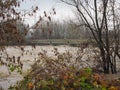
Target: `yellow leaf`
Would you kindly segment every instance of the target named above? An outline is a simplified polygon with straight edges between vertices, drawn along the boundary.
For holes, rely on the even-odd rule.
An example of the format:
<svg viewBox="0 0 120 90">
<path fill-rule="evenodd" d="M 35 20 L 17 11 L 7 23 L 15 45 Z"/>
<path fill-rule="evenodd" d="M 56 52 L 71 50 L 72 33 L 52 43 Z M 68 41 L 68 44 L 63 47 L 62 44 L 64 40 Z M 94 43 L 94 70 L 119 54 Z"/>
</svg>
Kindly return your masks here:
<svg viewBox="0 0 120 90">
<path fill-rule="evenodd" d="M 107 90 L 118 90 L 116 87 L 112 86 Z"/>
<path fill-rule="evenodd" d="M 33 83 L 29 82 L 31 83 L 28 83 L 28 88 L 29 90 L 33 89 L 34 86 Z"/>
<path fill-rule="evenodd" d="M 99 86 L 97 82 L 95 82 L 97 81 L 93 82 L 93 84 L 96 88 L 97 87 Z"/>
</svg>

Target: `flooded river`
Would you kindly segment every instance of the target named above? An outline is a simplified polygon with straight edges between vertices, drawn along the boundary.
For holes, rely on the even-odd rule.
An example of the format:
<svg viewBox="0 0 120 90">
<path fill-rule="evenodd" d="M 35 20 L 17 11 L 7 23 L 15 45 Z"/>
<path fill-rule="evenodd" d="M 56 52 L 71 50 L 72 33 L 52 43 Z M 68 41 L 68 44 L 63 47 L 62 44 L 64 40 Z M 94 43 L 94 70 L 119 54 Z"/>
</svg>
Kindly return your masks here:
<svg viewBox="0 0 120 90">
<path fill-rule="evenodd" d="M 62 45 L 58 46 L 52 46 L 48 45 L 50 46 L 36 46 L 35 48 L 30 46 L 21 46 L 21 48 L 20 47 L 14 46 L 9 46 L 4 48 L 6 48 L 5 50 L 7 51 L 5 51 L 9 56 L 10 57 L 16 56 L 14 57 L 16 58 L 20 57 L 21 62 L 23 63 L 23 67 L 22 70 L 23 74 L 21 76 L 20 74 L 16 72 L 12 72 L 10 75 L 9 72 L 8 68 L 4 65 L 0 65 L 0 88 L 1 86 L 4 90 L 8 90 L 9 86 L 16 85 L 14 84 L 18 82 L 16 81 L 19 81 L 23 79 L 24 75 L 26 75 L 29 70 L 30 69 L 32 64 L 38 59 L 40 51 L 41 52 L 46 51 L 46 54 L 51 57 L 54 56 L 54 51 L 53 53 L 54 48 L 58 48 L 56 49 L 60 52 L 58 53 L 66 53 L 64 52 L 68 51 L 72 54 L 73 58 L 78 54 L 78 50 L 81 55 L 82 55 L 81 60 L 84 60 L 88 62 L 88 63 L 92 63 L 91 61 L 92 59 L 94 63 L 96 61 L 94 60 L 96 55 L 97 55 L 96 52 L 93 52 L 95 49 L 98 50 L 97 48 L 93 48 L 91 47 L 84 49 L 83 50 L 77 47 L 66 46 Z M 0 55 L 1 59 L 5 60 L 4 53 L 2 52 L 0 52 Z M 24 53 L 23 50 L 20 50 L 22 49 L 20 48 L 24 49 Z M 73 62 L 74 64 L 74 61 Z"/>
<path fill-rule="evenodd" d="M 30 46 L 23 46 L 22 45 L 20 49 L 20 47 L 14 46 L 9 46 L 4 48 L 7 48 L 5 49 L 7 53 L 9 56 L 10 57 L 16 56 L 14 57 L 16 58 L 20 56 L 20 59 L 23 64 L 23 70 L 22 68 L 23 74 L 23 75 L 20 75 L 20 74 L 16 72 L 11 72 L 13 73 L 9 74 L 9 70 L 8 69 L 5 65 L 1 65 L 0 68 L 0 87 L 1 87 L 5 90 L 7 90 L 9 86 L 13 85 L 18 81 L 22 80 L 24 75 L 25 75 L 31 67 L 31 66 L 38 57 L 38 54 L 44 50 L 47 51 L 47 55 L 52 56 L 55 54 L 52 51 L 55 49 L 53 48 L 57 48 L 60 53 L 62 53 L 68 51 L 73 52 L 71 53 L 76 53 L 77 49 L 78 49 L 77 47 L 63 46 L 37 46 L 34 48 Z M 21 52 L 21 48 L 25 48 L 24 49 L 24 53 L 22 50 Z M 1 57 L 5 56 L 3 55 L 5 54 L 1 54 Z M 4 59 L 6 58 L 2 58 L 0 59 Z M 0 53 L 2 53 L 1 51 Z"/>
</svg>

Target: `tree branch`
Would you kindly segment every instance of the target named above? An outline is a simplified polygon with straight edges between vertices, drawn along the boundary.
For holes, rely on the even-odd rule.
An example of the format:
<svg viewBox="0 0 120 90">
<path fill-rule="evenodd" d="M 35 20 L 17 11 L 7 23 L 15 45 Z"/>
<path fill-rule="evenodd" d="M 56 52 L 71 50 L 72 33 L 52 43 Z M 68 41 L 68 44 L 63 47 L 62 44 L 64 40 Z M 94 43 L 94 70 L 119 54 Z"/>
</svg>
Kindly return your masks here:
<svg viewBox="0 0 120 90">
<path fill-rule="evenodd" d="M 95 12 L 95 17 L 96 23 L 98 30 L 100 30 L 98 22 L 98 18 L 97 20 L 98 16 L 97 9 L 97 4 L 96 0 L 94 0 Z"/>
</svg>

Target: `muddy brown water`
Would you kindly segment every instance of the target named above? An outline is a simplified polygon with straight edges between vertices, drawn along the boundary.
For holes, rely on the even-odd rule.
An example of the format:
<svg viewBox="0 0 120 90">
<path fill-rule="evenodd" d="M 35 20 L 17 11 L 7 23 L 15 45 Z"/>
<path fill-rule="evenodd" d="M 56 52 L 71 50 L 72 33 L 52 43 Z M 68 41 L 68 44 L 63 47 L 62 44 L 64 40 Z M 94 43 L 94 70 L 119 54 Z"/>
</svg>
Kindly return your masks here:
<svg viewBox="0 0 120 90">
<path fill-rule="evenodd" d="M 13 73 L 9 74 L 8 69 L 6 66 L 0 66 L 0 88 L 1 86 L 4 90 L 8 90 L 9 86 L 15 85 L 17 82 L 18 81 L 22 80 L 24 76 L 25 75 L 26 75 L 29 70 L 31 67 L 31 66 L 38 57 L 38 53 L 43 51 L 43 50 L 47 51 L 47 55 L 52 56 L 50 57 L 54 56 L 54 51 L 53 53 L 54 48 L 57 48 L 60 53 L 64 53 L 64 52 L 68 51 L 74 55 L 72 56 L 76 55 L 79 48 L 78 47 L 74 47 L 63 45 L 57 46 L 53 46 L 47 45 L 49 46 L 36 46 L 36 48 L 32 48 L 31 46 L 21 46 L 24 48 L 24 52 L 22 57 L 22 52 L 20 48 L 16 46 L 10 46 L 6 47 L 6 52 L 8 53 L 9 57 L 11 57 L 15 56 L 15 58 L 19 57 L 20 55 L 21 59 L 20 57 L 22 64 L 23 62 L 23 70 L 22 68 L 23 73 L 21 76 L 20 74 L 16 72 L 11 72 Z M 84 54 L 82 58 L 83 60 L 87 60 L 89 59 L 88 56 L 91 57 L 93 57 L 91 56 L 95 54 L 90 51 L 92 50 L 88 48 L 83 51 Z M 2 55 L 0 54 L 2 58 L 3 54 L 4 55 L 3 53 Z M 4 59 L 3 57 L 2 59 Z M 1 53 L 3 52 L 0 52 Z"/>
<path fill-rule="evenodd" d="M 2 67 L 0 64 L 0 88 L 1 86 L 4 90 L 8 90 L 9 86 L 15 85 L 16 82 L 22 80 L 24 75 L 28 72 L 31 67 L 31 66 L 38 57 L 38 53 L 44 50 L 48 52 L 46 53 L 50 56 L 52 56 L 55 54 L 51 51 L 55 48 L 57 48 L 59 52 L 63 53 L 64 52 L 67 50 L 71 52 L 74 52 L 75 53 L 78 48 L 76 47 L 72 47 L 66 46 L 60 45 L 62 46 L 36 46 L 36 48 L 34 48 L 30 46 L 21 46 L 23 47 L 25 51 L 24 52 L 22 57 L 22 52 L 20 48 L 16 46 L 10 46 L 6 47 L 6 52 L 8 53 L 9 57 L 11 57 L 15 56 L 15 58 L 19 57 L 20 55 L 21 59 L 21 60 L 23 64 L 23 68 L 22 72 L 23 70 L 23 75 L 18 74 L 20 73 L 14 72 L 10 74 L 9 73 L 8 69 L 7 67 L 3 65 Z M 1 56 L 2 57 L 4 54 L 1 55 Z M 2 53 L 1 51 L 0 53 Z M 4 59 L 3 57 L 2 59 Z"/>
</svg>

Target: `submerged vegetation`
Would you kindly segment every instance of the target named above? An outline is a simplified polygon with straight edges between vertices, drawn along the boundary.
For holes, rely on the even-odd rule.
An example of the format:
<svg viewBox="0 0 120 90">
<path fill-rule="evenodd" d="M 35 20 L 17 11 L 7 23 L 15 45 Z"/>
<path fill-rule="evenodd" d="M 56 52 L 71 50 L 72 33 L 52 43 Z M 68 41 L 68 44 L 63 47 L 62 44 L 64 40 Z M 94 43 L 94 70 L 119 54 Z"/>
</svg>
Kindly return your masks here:
<svg viewBox="0 0 120 90">
<path fill-rule="evenodd" d="M 60 54 L 57 49 L 58 48 L 54 48 L 53 53 L 54 51 L 54 58 L 52 57 L 47 56 L 47 53 L 44 49 L 43 51 L 39 53 L 39 57 L 37 61 L 33 64 L 31 69 L 26 76 L 25 76 L 23 80 L 19 82 L 15 85 L 10 87 L 9 90 L 119 90 L 120 88 L 120 80 L 118 79 L 114 80 L 114 78 L 112 81 L 108 80 L 105 74 L 99 72 L 94 70 L 98 70 L 91 67 L 85 67 L 79 68 L 79 66 L 76 66 L 77 63 L 81 63 L 82 61 L 81 60 L 78 62 L 78 59 L 74 64 L 71 59 L 72 57 L 70 52 L 67 52 L 63 54 Z"/>
<path fill-rule="evenodd" d="M 33 75 L 31 74 L 32 75 L 28 74 L 31 76 L 26 76 L 23 81 L 22 81 L 13 87 L 10 87 L 9 90 L 119 90 L 120 88 L 120 80 L 115 80 L 111 82 L 108 81 L 104 76 L 104 75 L 99 74 L 92 72 L 92 69 L 90 68 L 85 68 L 78 70 L 77 71 L 74 67 L 70 67 L 69 70 L 63 70 L 63 72 L 62 72 L 58 75 L 52 75 L 52 76 L 47 74 L 43 76 L 41 76 L 40 72 L 38 75 L 33 78 L 32 79 Z"/>
</svg>

